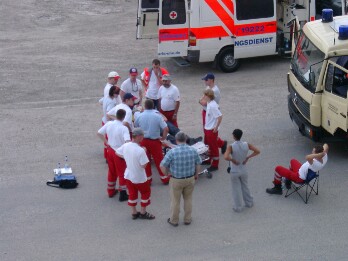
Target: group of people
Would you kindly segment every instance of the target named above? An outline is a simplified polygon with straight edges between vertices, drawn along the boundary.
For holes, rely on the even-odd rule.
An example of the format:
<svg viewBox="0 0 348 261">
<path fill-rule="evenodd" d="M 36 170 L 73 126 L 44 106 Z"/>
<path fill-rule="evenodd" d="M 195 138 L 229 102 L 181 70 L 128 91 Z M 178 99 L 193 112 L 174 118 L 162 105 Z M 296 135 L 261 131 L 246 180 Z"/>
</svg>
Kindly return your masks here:
<svg viewBox="0 0 348 261">
<path fill-rule="evenodd" d="M 170 225 L 177 226 L 179 221 L 180 199 L 183 194 L 185 215 L 184 224 L 189 225 L 192 220 L 191 216 L 192 208 L 192 196 L 195 180 L 197 179 L 201 164 L 209 164 L 208 171 L 212 172 L 219 169 L 219 148 L 227 161 L 231 161 L 231 171 L 233 198 L 233 208 L 237 213 L 243 210 L 242 198 L 246 207 L 253 207 L 253 200 L 248 185 L 247 172 L 245 166 L 249 159 L 259 154 L 260 150 L 251 144 L 241 141 L 243 132 L 239 129 L 235 129 L 232 134 L 235 142 L 229 145 L 219 137 L 219 130 L 223 117 L 219 105 L 221 94 L 219 89 L 215 82 L 215 76 L 211 73 L 206 74 L 202 79 L 206 86 L 201 97 L 198 102 L 202 107 L 202 121 L 204 136 L 204 143 L 209 146 L 209 160 L 202 163 L 201 159 L 196 150 L 189 145 L 201 140 L 203 138 L 192 138 L 181 131 L 178 125 L 178 116 L 180 105 L 180 91 L 172 82 L 171 76 L 165 68 L 161 67 L 159 59 L 153 59 L 151 67 L 145 68 L 138 80 L 138 69 L 133 67 L 129 71 L 129 77 L 118 88 L 119 74 L 113 71 L 108 74 L 107 83 L 104 89 L 104 95 L 99 101 L 103 109 L 102 125 L 97 134 L 104 143 L 104 156 L 108 165 L 107 186 L 107 193 L 110 198 L 114 197 L 119 191 L 119 201 L 127 201 L 132 210 L 132 219 L 152 219 L 156 217 L 145 209 L 150 203 L 152 176 L 151 163 L 152 159 L 159 174 L 161 182 L 165 185 L 169 184 L 171 201 L 171 217 L 167 220 Z M 275 179 L 275 187 L 267 193 L 277 194 L 279 176 L 285 176 L 290 179 L 294 177 L 276 168 L 278 175 Z M 177 145 L 163 156 L 162 142 L 167 139 Z M 315 161 L 320 161 L 319 156 L 324 159 L 321 163 L 325 166 L 325 157 L 321 154 L 312 157 L 309 166 Z M 327 153 L 328 148 L 325 144 L 321 153 Z M 137 210 L 139 192 L 141 209 Z M 292 167 L 291 171 L 297 172 L 297 167 Z M 118 189 L 115 188 L 118 179 Z"/>
</svg>

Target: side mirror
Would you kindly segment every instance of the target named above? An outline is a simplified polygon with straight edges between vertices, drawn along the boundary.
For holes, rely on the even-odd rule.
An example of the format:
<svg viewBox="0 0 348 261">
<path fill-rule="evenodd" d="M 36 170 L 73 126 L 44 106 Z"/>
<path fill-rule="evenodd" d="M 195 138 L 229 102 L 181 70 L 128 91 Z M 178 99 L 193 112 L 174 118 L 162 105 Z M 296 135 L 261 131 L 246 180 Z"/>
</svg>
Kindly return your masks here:
<svg viewBox="0 0 348 261">
<path fill-rule="evenodd" d="M 311 71 L 309 74 L 309 85 L 312 87 L 314 87 L 315 83 L 315 73 Z"/>
</svg>

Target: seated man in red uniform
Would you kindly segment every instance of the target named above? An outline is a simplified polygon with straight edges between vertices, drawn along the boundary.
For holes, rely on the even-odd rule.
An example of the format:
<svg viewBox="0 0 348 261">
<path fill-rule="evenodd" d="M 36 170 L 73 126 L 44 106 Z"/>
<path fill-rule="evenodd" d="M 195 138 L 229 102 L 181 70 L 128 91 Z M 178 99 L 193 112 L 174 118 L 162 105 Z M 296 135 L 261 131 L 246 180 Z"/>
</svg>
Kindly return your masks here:
<svg viewBox="0 0 348 261">
<path fill-rule="evenodd" d="M 327 162 L 328 158 L 327 154 L 329 149 L 328 144 L 320 145 L 314 147 L 311 154 L 307 155 L 306 158 L 307 161 L 302 165 L 298 160 L 294 159 L 291 160 L 289 169 L 282 166 L 277 166 L 275 169 L 274 180 L 273 182 L 275 187 L 271 188 L 267 188 L 266 192 L 270 194 L 275 194 L 282 195 L 282 189 L 281 187 L 282 177 L 286 178 L 285 184 L 287 188 L 290 188 L 291 182 L 300 183 L 304 183 L 307 177 L 308 170 L 312 170 L 313 172 L 317 172 L 323 168 Z"/>
</svg>

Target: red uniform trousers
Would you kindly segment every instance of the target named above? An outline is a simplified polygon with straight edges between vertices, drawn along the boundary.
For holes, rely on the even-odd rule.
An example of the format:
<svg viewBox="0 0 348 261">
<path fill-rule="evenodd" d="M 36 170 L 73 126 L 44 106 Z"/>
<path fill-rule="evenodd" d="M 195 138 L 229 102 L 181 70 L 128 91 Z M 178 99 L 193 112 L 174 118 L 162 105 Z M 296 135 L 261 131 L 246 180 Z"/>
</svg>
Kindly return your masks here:
<svg viewBox="0 0 348 261">
<path fill-rule="evenodd" d="M 209 146 L 210 158 L 212 168 L 213 167 L 218 167 L 219 163 L 219 148 L 223 146 L 224 141 L 219 138 L 218 136 L 218 132 L 214 133 L 213 130 L 208 130 L 204 129 L 205 138 L 205 142 L 204 143 Z"/>
<path fill-rule="evenodd" d="M 274 180 L 274 184 L 281 184 L 281 181 L 282 177 L 297 183 L 303 183 L 304 181 L 299 177 L 299 173 L 298 172 L 300 168 L 302 165 L 298 160 L 294 159 L 293 158 L 290 162 L 290 166 L 289 169 L 282 166 L 276 166 L 275 171 Z"/>
<path fill-rule="evenodd" d="M 217 141 L 218 143 L 218 148 L 221 148 L 223 146 L 224 142 L 219 136 Z M 205 123 L 206 111 L 204 110 L 202 110 L 203 127 L 204 132 L 205 130 L 204 131 Z M 207 144 L 206 139 L 206 137 L 204 137 L 204 143 Z"/>
<path fill-rule="evenodd" d="M 174 110 L 170 111 L 163 111 L 161 108 L 160 112 L 166 117 L 168 121 L 172 123 L 172 124 L 178 128 L 177 120 L 174 120 L 173 117 L 175 112 Z"/>
<path fill-rule="evenodd" d="M 104 143 L 104 157 L 107 161 L 107 156 L 108 158 L 107 153 L 107 145 L 108 144 Z M 106 133 L 105 137 L 107 141 L 108 139 L 108 137 Z M 105 125 L 102 121 L 102 126 L 104 126 Z"/>
<path fill-rule="evenodd" d="M 124 173 L 126 168 L 126 164 L 125 160 L 116 155 L 115 151 L 110 147 L 109 147 L 107 151 L 108 159 L 107 157 L 108 163 L 108 182 L 107 191 L 109 196 L 113 195 L 115 191 L 117 178 L 119 178 L 119 190 L 125 190 L 126 186 L 124 177 Z"/>
<path fill-rule="evenodd" d="M 158 139 L 154 140 L 146 138 L 144 138 L 140 145 L 146 148 L 146 153 L 150 161 L 152 155 L 152 157 L 154 161 L 162 182 L 163 183 L 165 184 L 169 182 L 169 178 L 165 176 L 162 172 L 160 168 L 160 164 L 163 159 L 162 142 Z M 152 181 L 152 176 L 151 163 L 147 164 L 145 169 L 148 181 L 151 183 Z"/>
<path fill-rule="evenodd" d="M 128 205 L 131 206 L 136 206 L 137 204 L 138 196 L 138 192 L 140 192 L 141 198 L 141 206 L 144 207 L 150 205 L 150 201 L 151 191 L 150 183 L 147 181 L 143 183 L 135 184 L 130 181 L 131 180 L 126 180 L 126 183 L 129 195 L 128 201 Z"/>
</svg>

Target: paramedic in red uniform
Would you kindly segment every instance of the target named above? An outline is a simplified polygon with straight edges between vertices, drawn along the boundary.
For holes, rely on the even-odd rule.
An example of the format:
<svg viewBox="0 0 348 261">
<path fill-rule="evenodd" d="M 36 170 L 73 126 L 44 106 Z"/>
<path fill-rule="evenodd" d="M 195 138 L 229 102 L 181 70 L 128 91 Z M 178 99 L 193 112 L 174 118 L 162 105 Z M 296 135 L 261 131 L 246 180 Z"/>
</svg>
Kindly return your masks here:
<svg viewBox="0 0 348 261">
<path fill-rule="evenodd" d="M 122 121 L 124 120 L 126 114 L 126 110 L 121 109 L 116 112 L 116 121 L 109 121 L 103 126 L 99 129 L 97 134 L 102 141 L 107 144 L 107 151 L 108 173 L 108 183 L 107 192 L 110 198 L 117 194 L 116 187 L 116 182 L 118 177 L 119 179 L 120 195 L 119 200 L 122 201 L 128 200 L 128 196 L 126 190 L 126 186 L 124 178 L 124 173 L 126 166 L 125 161 L 121 158 L 115 154 L 115 151 L 125 143 L 130 141 L 130 137 L 129 132 L 127 127 L 123 125 Z M 106 133 L 109 136 L 107 141 L 105 137 Z"/>
<path fill-rule="evenodd" d="M 208 89 L 204 91 L 204 96 L 203 100 L 206 102 L 207 106 L 205 121 L 204 131 L 205 137 L 205 144 L 209 146 L 211 165 L 207 170 L 210 171 L 214 171 L 218 170 L 219 160 L 219 153 L 218 140 L 220 139 L 218 136 L 218 130 L 222 120 L 222 113 L 220 112 L 218 104 L 214 101 L 214 93 L 212 89 Z"/>
<path fill-rule="evenodd" d="M 152 61 L 152 67 L 150 68 L 145 68 L 142 74 L 141 75 L 141 80 L 146 91 L 145 98 L 153 100 L 155 109 L 159 109 L 158 104 L 158 91 L 160 87 L 162 84 L 162 76 L 165 74 L 169 74 L 167 70 L 165 68 L 161 67 L 160 66 L 160 62 L 157 58 Z"/>
<path fill-rule="evenodd" d="M 214 100 L 219 106 L 220 98 L 221 100 L 221 95 L 220 91 L 218 87 L 215 83 L 215 75 L 212 73 L 208 73 L 201 79 L 204 80 L 206 86 L 206 90 L 210 89 L 213 90 L 214 94 Z M 203 105 L 202 112 L 202 116 L 203 128 L 204 130 L 207 105 L 203 95 L 199 100 L 199 104 Z M 224 154 L 226 150 L 227 146 L 227 141 L 224 141 L 219 138 L 218 139 L 218 147 L 221 148 L 221 153 Z"/>
<path fill-rule="evenodd" d="M 132 218 L 135 219 L 139 218 L 151 220 L 155 218 L 155 216 L 147 212 L 146 208 L 150 203 L 151 189 L 150 184 L 147 180 L 147 177 L 145 172 L 145 168 L 148 164 L 149 160 L 144 149 L 140 145 L 144 137 L 144 133 L 142 129 L 138 128 L 135 128 L 132 134 L 132 142 L 127 143 L 122 146 L 118 148 L 116 153 L 121 157 L 123 157 L 126 162 L 127 167 L 125 171 L 125 177 L 129 194 L 128 204 L 132 209 Z M 136 208 L 138 199 L 138 195 L 139 191 L 141 195 L 141 210 L 139 213 Z"/>
<path fill-rule="evenodd" d="M 167 125 L 162 116 L 158 111 L 153 108 L 154 105 L 152 100 L 145 100 L 145 110 L 136 117 L 135 123 L 135 127 L 140 127 L 144 132 L 144 138 L 140 145 L 146 148 L 146 152 L 149 159 L 152 157 L 154 161 L 162 182 L 164 184 L 169 184 L 169 177 L 163 174 L 160 168 L 160 164 L 163 159 L 162 145 L 161 141 L 166 139 L 169 130 L 168 129 Z M 146 171 L 147 177 L 150 183 L 152 182 L 152 175 L 151 164 L 146 165 Z M 160 134 L 162 129 L 162 137 Z"/>
<path fill-rule="evenodd" d="M 177 120 L 177 116 L 180 105 L 180 93 L 178 89 L 175 85 L 171 84 L 171 77 L 169 74 L 165 74 L 162 78 L 162 85 L 159 90 L 158 95 L 160 112 L 166 117 L 168 121 L 178 128 Z"/>
</svg>

